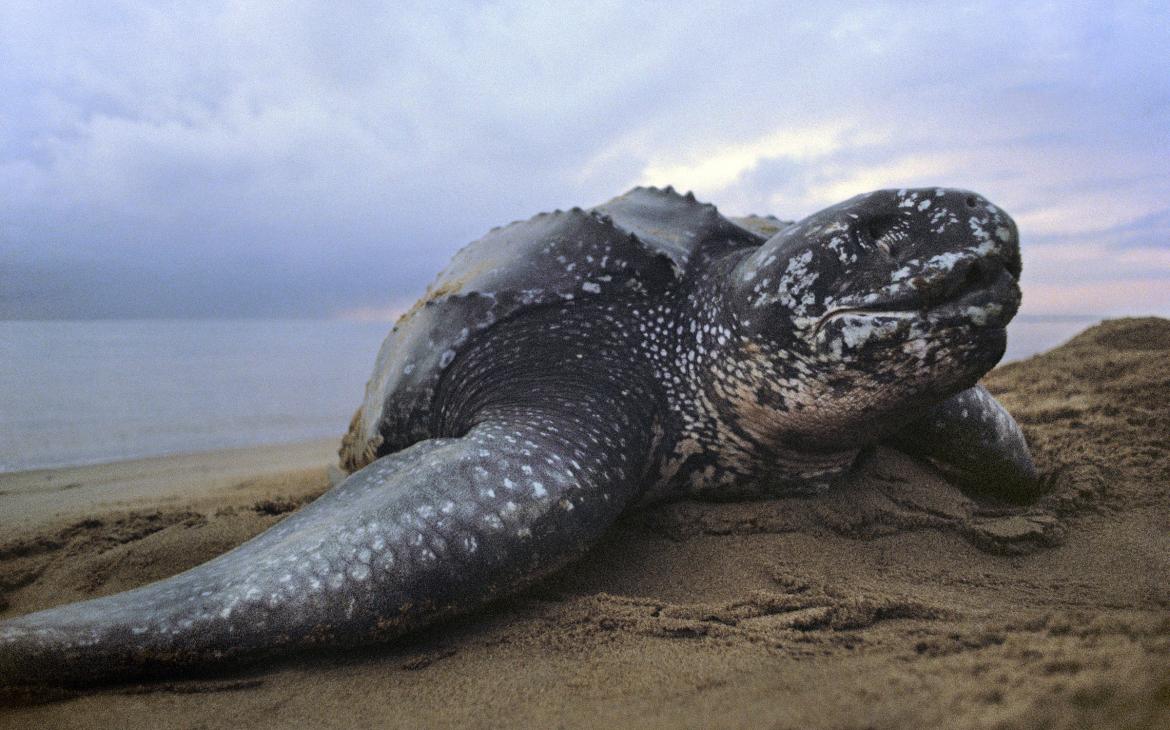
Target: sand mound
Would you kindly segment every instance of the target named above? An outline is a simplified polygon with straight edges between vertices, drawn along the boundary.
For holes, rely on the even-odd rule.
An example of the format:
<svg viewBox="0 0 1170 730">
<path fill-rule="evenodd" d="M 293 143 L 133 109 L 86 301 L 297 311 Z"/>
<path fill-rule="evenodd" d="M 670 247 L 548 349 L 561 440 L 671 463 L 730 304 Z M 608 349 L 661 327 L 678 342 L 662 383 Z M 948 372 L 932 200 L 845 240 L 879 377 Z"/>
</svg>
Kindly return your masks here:
<svg viewBox="0 0 1170 730">
<path fill-rule="evenodd" d="M 1010 506 L 967 495 L 928 466 L 890 450 L 876 450 L 844 488 L 823 496 L 747 503 L 678 503 L 630 515 L 584 560 L 522 595 L 391 646 L 314 655 L 216 677 L 121 687 L 85 694 L 62 693 L 4 711 L 13 726 L 153 726 L 160 711 L 175 725 L 222 727 L 256 724 L 542 726 L 1011 727 L 1170 726 L 1170 529 L 1170 321 L 1143 319 L 1104 322 L 1052 352 L 994 370 L 984 381 L 1020 420 L 1035 452 L 1048 491 L 1033 505 Z M 97 514 L 66 524 L 33 525 L 0 545 L 0 590 L 8 616 L 69 600 L 109 593 L 191 567 L 264 529 L 327 486 L 322 469 L 238 484 L 229 507 L 209 507 L 199 499 Z"/>
</svg>

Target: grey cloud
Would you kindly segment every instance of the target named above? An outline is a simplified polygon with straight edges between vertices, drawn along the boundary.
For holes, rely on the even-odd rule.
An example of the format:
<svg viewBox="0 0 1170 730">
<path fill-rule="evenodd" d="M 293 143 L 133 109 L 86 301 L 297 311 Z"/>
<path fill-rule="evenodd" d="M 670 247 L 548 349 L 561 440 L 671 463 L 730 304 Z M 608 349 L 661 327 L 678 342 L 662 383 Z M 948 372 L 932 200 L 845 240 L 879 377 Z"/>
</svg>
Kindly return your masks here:
<svg viewBox="0 0 1170 730">
<path fill-rule="evenodd" d="M 351 307 L 394 304 L 416 295 L 456 248 L 491 227 L 545 209 L 600 202 L 638 181 L 649 164 L 790 129 L 848 122 L 857 138 L 822 156 L 763 158 L 732 183 L 699 193 L 733 209 L 799 216 L 824 203 L 815 192 L 864 169 L 891 170 L 888 184 L 958 184 L 979 189 L 1015 212 L 1037 211 L 1109 179 L 1128 201 L 1170 197 L 1170 71 L 1164 62 L 1170 12 L 1150 5 L 1119 3 L 1087 9 L 1033 3 L 781 5 L 757 2 L 720 10 L 706 4 L 526 3 L 279 5 L 208 3 L 162 10 L 154 3 L 49 4 L 12 2 L 0 10 L 0 242 L 0 317 L 325 315 Z M 1165 246 L 1166 221 L 1151 208 L 1116 226 L 1111 246 Z M 936 161 L 924 171 L 902 164 L 916 154 Z"/>
</svg>

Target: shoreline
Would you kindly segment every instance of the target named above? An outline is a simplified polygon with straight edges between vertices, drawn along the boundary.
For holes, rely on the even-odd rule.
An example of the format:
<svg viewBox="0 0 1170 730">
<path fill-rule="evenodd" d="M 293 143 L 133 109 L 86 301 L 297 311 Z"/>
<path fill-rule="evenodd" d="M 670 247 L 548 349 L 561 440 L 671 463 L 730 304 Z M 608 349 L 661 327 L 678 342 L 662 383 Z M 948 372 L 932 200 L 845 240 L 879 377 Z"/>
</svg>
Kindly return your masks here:
<svg viewBox="0 0 1170 730">
<path fill-rule="evenodd" d="M 56 467 L 0 473 L 0 533 L 7 535 L 18 529 L 27 529 L 53 522 L 87 517 L 92 514 L 122 509 L 154 508 L 183 503 L 211 504 L 226 499 L 231 502 L 231 489 L 243 481 L 288 472 L 319 470 L 323 473 L 337 461 L 339 437 L 290 443 L 223 449 L 122 460 L 77 466 Z"/>
<path fill-rule="evenodd" d="M 86 470 L 172 459 L 203 458 L 218 454 L 277 451 L 286 450 L 294 454 L 302 448 L 333 442 L 340 444 L 340 435 L 333 437 L 230 446 L 188 451 L 167 452 L 125 457 L 114 457 L 103 461 L 41 465 L 5 471 L 0 469 L 0 492 L 5 491 L 4 483 L 8 481 L 24 482 L 28 476 L 76 470 Z M 1095 315 L 1017 315 L 1017 324 L 1032 325 L 1064 325 L 1069 331 L 1047 333 L 1043 340 L 1048 349 L 1059 346 L 1086 327 L 1112 319 Z M 1032 343 L 1013 349 L 1010 337 L 1008 351 L 997 367 L 1025 360 L 1043 352 Z M 344 433 L 344 423 L 338 423 L 338 434 Z M 28 320 L 34 322 L 54 322 L 58 320 Z M 123 320 L 93 320 L 101 322 L 118 322 Z M 273 321 L 302 321 L 295 319 L 278 319 Z M 89 320 L 60 320 L 69 323 Z M 6 320 L 10 322 L 22 322 L 25 320 Z M 163 320 L 148 320 L 168 322 L 173 320 Z M 312 318 L 303 321 L 317 321 Z M 222 320 L 206 320 L 217 322 Z"/>
<path fill-rule="evenodd" d="M 10 346 L 0 372 L 0 479 L 9 474 L 96 465 L 186 453 L 294 443 L 342 435 L 363 393 L 377 349 L 385 333 L 374 327 L 335 327 L 328 321 L 304 320 L 301 326 L 270 331 L 262 321 L 206 321 L 206 327 L 176 329 L 172 320 L 147 322 L 61 322 L 62 333 L 42 321 L 14 328 L 12 322 L 0 322 L 0 339 Z M 1061 344 L 1095 320 L 1018 315 L 1010 325 L 1003 365 Z M 304 361 L 269 378 L 270 365 L 294 357 L 294 343 L 308 340 L 319 344 L 300 354 Z M 132 342 L 133 358 L 124 349 L 102 346 L 103 341 Z M 178 363 L 168 354 L 178 345 L 191 351 Z"/>
<path fill-rule="evenodd" d="M 0 470 L 0 480 L 9 477 L 18 477 L 37 472 L 56 472 L 74 469 L 78 470 L 159 460 L 178 459 L 189 457 L 205 457 L 226 452 L 245 452 L 288 448 L 295 450 L 301 447 L 334 442 L 340 443 L 340 437 L 308 438 L 197 449 L 114 457 L 97 461 L 88 461 L 76 463 L 44 464 L 25 468 Z"/>
<path fill-rule="evenodd" d="M 115 455 L 92 460 L 85 460 L 54 463 L 37 463 L 15 467 L 0 468 L 0 482 L 8 477 L 20 477 L 36 472 L 54 472 L 75 469 L 85 469 L 158 460 L 207 456 L 224 452 L 242 452 L 260 450 L 289 448 L 294 450 L 298 447 L 335 441 L 340 443 L 340 437 L 331 435 L 320 437 L 297 437 L 280 440 L 253 442 L 242 442 L 187 449 L 148 451 L 126 455 Z"/>
</svg>

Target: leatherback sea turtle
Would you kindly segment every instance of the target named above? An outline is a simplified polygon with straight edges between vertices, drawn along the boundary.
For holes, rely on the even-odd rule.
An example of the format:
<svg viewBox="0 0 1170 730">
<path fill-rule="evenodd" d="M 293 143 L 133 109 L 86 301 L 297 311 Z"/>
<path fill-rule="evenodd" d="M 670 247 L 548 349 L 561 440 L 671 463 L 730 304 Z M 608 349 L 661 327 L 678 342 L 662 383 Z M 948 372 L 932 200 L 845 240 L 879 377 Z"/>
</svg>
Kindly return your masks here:
<svg viewBox="0 0 1170 730">
<path fill-rule="evenodd" d="M 638 188 L 593 209 L 550 213 L 497 229 L 462 250 L 388 336 L 340 453 L 352 474 L 319 499 L 235 550 L 175 577 L 119 594 L 43 611 L 0 623 L 0 684 L 109 680 L 259 656 L 311 645 L 341 645 L 388 639 L 519 589 L 584 553 L 628 507 L 651 500 L 779 495 L 828 489 L 867 447 L 883 440 L 947 466 L 984 491 L 1019 499 L 1033 494 L 1037 476 L 1019 427 L 977 381 L 1003 355 L 1006 325 L 1018 308 L 1020 261 L 1016 227 L 1009 216 L 975 193 L 946 189 L 884 190 L 856 197 L 791 224 L 760 216 L 733 220 L 673 189 Z"/>
</svg>

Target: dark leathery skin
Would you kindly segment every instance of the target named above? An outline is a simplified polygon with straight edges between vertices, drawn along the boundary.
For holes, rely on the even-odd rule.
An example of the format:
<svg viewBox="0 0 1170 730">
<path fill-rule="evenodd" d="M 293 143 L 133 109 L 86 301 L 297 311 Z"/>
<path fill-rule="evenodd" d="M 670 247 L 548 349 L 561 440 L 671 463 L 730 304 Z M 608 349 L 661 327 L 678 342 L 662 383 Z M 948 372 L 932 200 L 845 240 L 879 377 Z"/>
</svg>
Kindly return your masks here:
<svg viewBox="0 0 1170 730">
<path fill-rule="evenodd" d="M 891 439 L 891 443 L 903 451 L 938 462 L 957 479 L 982 493 L 1015 501 L 1027 500 L 1036 496 L 1040 486 L 1037 471 L 1031 459 L 1022 429 L 1000 403 L 981 385 L 976 385 L 927 410 L 925 416 L 902 429 Z"/>
<path fill-rule="evenodd" d="M 1019 427 L 976 382 L 1003 355 L 1006 325 L 1020 304 L 1018 234 L 1009 216 L 973 192 L 936 188 L 876 191 L 791 223 L 753 215 L 737 225 L 712 207 L 669 189 L 638 188 L 596 208 L 544 214 L 494 231 L 462 251 L 388 337 L 340 455 L 353 474 L 321 498 L 235 550 L 178 576 L 125 593 L 50 609 L 0 623 L 0 685 L 109 681 L 266 656 L 308 646 L 353 644 L 389 639 L 516 590 L 580 555 L 632 504 L 687 497 L 721 499 L 829 489 L 863 450 L 881 441 L 912 443 L 906 449 L 1023 496 L 1035 494 L 1035 470 Z"/>
<path fill-rule="evenodd" d="M 572 310 L 500 330 L 490 345 L 471 349 L 452 373 L 463 384 L 478 376 L 476 393 L 455 389 L 461 405 L 449 411 L 443 428 L 460 435 L 428 440 L 376 460 L 303 509 L 235 550 L 178 576 L 120 594 L 46 610 L 0 624 L 0 684 L 52 684 L 133 677 L 279 653 L 295 646 L 353 644 L 388 639 L 512 592 L 574 558 L 592 544 L 642 488 L 651 454 L 653 435 L 643 424 L 654 420 L 660 399 L 646 369 L 622 355 L 629 345 L 620 331 L 600 332 Z M 533 326 L 552 332 L 542 353 L 529 352 Z"/>
</svg>

